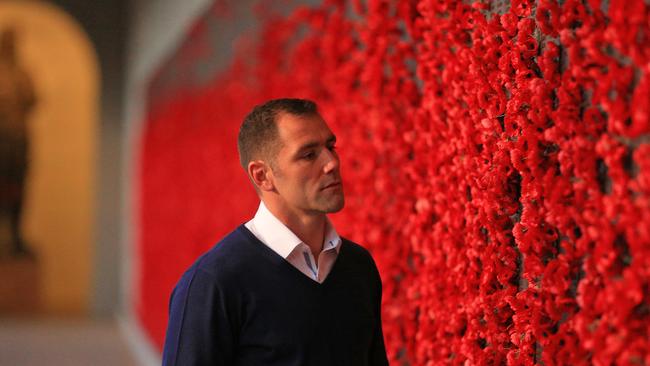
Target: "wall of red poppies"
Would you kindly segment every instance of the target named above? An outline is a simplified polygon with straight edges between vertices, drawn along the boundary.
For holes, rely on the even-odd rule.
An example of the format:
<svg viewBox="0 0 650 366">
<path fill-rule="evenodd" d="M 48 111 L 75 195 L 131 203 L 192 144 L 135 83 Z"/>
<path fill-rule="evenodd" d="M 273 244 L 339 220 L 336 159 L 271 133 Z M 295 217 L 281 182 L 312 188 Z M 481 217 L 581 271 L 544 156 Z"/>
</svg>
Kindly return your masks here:
<svg viewBox="0 0 650 366">
<path fill-rule="evenodd" d="M 427 1 L 327 1 L 317 7 L 300 7 L 287 16 L 274 11 L 272 2 L 262 2 L 257 9 L 263 15 L 258 37 L 241 43 L 230 67 L 201 86 L 179 87 L 151 101 L 140 157 L 140 234 L 136 309 L 149 334 L 160 345 L 163 339 L 169 293 L 183 269 L 227 232 L 253 215 L 257 200 L 237 162 L 235 138 L 240 121 L 252 106 L 273 97 L 289 96 L 315 99 L 339 140 L 347 205 L 334 219 L 339 232 L 371 249 L 384 280 L 383 322 L 389 355 L 394 365 L 495 364 L 636 365 L 650 364 L 650 27 L 650 6 L 647 1 Z M 208 44 L 198 44 L 185 57 L 200 58 Z M 198 21 L 188 39 L 208 31 Z"/>
</svg>

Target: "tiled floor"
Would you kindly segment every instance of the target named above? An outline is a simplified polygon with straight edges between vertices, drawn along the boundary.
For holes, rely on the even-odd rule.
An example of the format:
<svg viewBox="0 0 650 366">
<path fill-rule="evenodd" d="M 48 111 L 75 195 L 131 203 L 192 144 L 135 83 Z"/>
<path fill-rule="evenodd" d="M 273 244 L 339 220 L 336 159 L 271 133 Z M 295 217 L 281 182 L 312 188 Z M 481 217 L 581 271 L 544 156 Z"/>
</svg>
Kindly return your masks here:
<svg viewBox="0 0 650 366">
<path fill-rule="evenodd" d="M 0 366 L 39 366 L 43 365 L 60 366 L 137 366 L 115 322 L 105 321 L 75 320 L 28 320 L 6 319 L 0 318 Z"/>
</svg>

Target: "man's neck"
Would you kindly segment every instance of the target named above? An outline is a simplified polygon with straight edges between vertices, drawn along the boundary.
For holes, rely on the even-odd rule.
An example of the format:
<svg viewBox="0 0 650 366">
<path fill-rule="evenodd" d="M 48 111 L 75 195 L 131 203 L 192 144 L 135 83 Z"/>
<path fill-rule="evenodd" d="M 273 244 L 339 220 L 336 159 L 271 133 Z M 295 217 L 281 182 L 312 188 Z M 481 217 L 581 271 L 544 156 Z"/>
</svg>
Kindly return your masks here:
<svg viewBox="0 0 650 366">
<path fill-rule="evenodd" d="M 280 205 L 275 205 L 270 202 L 264 202 L 268 210 L 280 221 L 286 226 L 302 241 L 309 246 L 315 258 L 317 258 L 322 249 L 325 232 L 326 214 L 308 214 L 300 212 L 296 212 L 283 209 Z"/>
</svg>

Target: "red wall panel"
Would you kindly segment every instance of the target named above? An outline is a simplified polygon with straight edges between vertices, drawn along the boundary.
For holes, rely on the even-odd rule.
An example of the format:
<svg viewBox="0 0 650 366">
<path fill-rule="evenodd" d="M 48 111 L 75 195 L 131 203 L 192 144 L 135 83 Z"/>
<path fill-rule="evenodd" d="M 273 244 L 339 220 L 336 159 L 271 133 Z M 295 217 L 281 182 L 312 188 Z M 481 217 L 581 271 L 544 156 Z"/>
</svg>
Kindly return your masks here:
<svg viewBox="0 0 650 366">
<path fill-rule="evenodd" d="M 241 120 L 253 105 L 274 97 L 314 98 L 339 139 L 347 204 L 333 219 L 342 234 L 369 247 L 378 263 L 384 282 L 384 328 L 390 359 L 396 364 L 428 365 L 439 364 L 650 364 L 650 138 L 650 6 L 645 1 L 513 1 L 509 2 L 409 1 L 326 1 L 318 7 L 298 9 L 283 17 L 262 6 L 259 37 L 239 48 L 231 66 L 204 85 L 176 88 L 151 102 L 140 158 L 141 228 L 137 307 L 140 318 L 159 345 L 163 340 L 169 292 L 184 268 L 228 231 L 251 217 L 258 201 L 237 161 L 235 136 Z M 197 25 L 189 40 L 207 29 Z M 200 58 L 202 45 L 187 57 Z"/>
</svg>

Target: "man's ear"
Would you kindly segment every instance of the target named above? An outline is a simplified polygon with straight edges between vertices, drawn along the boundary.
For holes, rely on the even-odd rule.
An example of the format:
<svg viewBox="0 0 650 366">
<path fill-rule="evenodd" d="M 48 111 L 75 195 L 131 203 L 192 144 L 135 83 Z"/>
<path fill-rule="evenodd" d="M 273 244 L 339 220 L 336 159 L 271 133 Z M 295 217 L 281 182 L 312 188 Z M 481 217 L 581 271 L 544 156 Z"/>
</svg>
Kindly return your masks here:
<svg viewBox="0 0 650 366">
<path fill-rule="evenodd" d="M 274 189 L 274 185 L 270 167 L 263 161 L 259 160 L 255 160 L 248 163 L 248 172 L 249 176 L 253 182 L 260 191 L 270 191 Z"/>
</svg>

